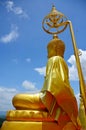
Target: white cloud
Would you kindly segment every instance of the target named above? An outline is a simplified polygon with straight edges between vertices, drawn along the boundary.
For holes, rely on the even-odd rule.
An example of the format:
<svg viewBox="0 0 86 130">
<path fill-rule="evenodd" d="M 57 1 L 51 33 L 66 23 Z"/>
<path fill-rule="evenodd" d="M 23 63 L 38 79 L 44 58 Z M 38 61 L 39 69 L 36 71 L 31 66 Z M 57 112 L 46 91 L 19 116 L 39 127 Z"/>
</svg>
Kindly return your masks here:
<svg viewBox="0 0 86 130">
<path fill-rule="evenodd" d="M 1 37 L 0 40 L 2 42 L 6 44 L 7 43 L 14 41 L 18 38 L 19 34 L 18 31 L 18 27 L 13 25 L 11 31 L 7 34 Z"/>
<path fill-rule="evenodd" d="M 27 80 L 25 80 L 24 82 L 23 80 L 22 86 L 27 90 L 31 92 L 33 92 L 36 91 L 34 92 L 38 91 L 38 90 L 35 85 L 35 83 L 33 83 Z"/>
<path fill-rule="evenodd" d="M 71 55 L 69 59 L 68 60 L 68 61 L 70 64 L 69 68 L 68 66 L 69 70 L 69 76 L 70 80 L 78 80 L 78 75 L 76 65 L 75 56 L 73 55 Z"/>
<path fill-rule="evenodd" d="M 80 57 L 80 59 L 81 63 L 84 76 L 85 81 L 86 79 L 86 50 L 81 50 L 80 48 L 80 50 L 82 54 Z"/>
<path fill-rule="evenodd" d="M 45 65 L 44 67 L 37 68 L 33 69 L 36 71 L 41 75 L 45 75 L 46 69 Z"/>
<path fill-rule="evenodd" d="M 75 56 L 73 55 L 72 54 L 68 60 L 69 64 L 70 62 L 69 70 L 69 74 L 70 80 L 78 80 L 78 74 L 76 66 Z M 80 52 L 83 54 L 78 57 L 80 57 L 80 61 L 83 73 L 85 81 L 86 79 L 86 50 L 81 50 L 80 48 Z"/>
<path fill-rule="evenodd" d="M 6 111 L 10 109 L 13 109 L 12 100 L 13 96 L 17 93 L 18 93 L 16 89 L 14 88 L 12 88 L 0 87 L 0 111 Z"/>
<path fill-rule="evenodd" d="M 8 11 L 11 11 L 14 5 L 13 1 L 7 1 L 6 3 L 6 7 Z"/>
<path fill-rule="evenodd" d="M 28 18 L 28 16 L 26 12 L 20 7 L 16 6 L 13 1 L 9 0 L 6 2 L 6 7 L 8 12 L 12 12 L 17 15 L 25 18 Z"/>
</svg>

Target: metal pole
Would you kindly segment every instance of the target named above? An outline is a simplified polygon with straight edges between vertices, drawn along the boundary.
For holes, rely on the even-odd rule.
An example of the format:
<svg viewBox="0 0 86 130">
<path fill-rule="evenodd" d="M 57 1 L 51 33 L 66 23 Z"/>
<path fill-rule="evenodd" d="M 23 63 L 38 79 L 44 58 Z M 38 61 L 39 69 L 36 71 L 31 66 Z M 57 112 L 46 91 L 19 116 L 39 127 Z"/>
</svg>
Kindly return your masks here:
<svg viewBox="0 0 86 130">
<path fill-rule="evenodd" d="M 85 88 L 85 84 L 83 75 L 81 66 L 79 56 L 78 50 L 76 45 L 75 36 L 74 38 L 74 33 L 71 21 L 68 21 L 70 29 L 71 36 L 74 50 L 75 58 L 76 58 L 76 62 L 78 73 L 79 78 L 80 82 L 80 86 L 81 94 L 82 97 L 85 110 L 85 114 L 86 112 L 86 99 Z"/>
</svg>

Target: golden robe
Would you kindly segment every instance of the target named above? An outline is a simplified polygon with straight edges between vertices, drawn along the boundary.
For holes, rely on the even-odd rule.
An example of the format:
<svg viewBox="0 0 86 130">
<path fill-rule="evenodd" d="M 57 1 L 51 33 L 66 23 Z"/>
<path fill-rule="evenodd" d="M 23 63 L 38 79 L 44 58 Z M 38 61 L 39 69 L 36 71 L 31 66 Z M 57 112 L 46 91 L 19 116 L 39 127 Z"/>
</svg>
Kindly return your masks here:
<svg viewBox="0 0 86 130">
<path fill-rule="evenodd" d="M 69 80 L 68 69 L 67 65 L 62 57 L 58 56 L 54 56 L 54 57 L 49 58 L 46 68 L 46 74 L 45 81 L 43 86 L 42 91 L 44 94 L 44 95 L 41 99 L 43 103 L 47 108 L 51 116 L 54 117 L 54 118 L 58 123 L 60 125 L 63 127 L 65 125 L 69 122 L 72 122 L 76 128 L 78 128 L 80 124 L 79 125 L 78 116 L 78 111 L 77 102 L 72 89 L 70 86 Z M 52 97 L 51 95 L 53 95 L 53 99 L 48 97 Z M 50 99 L 52 100 L 52 103 L 50 103 Z M 47 96 L 48 94 L 49 96 Z"/>
</svg>

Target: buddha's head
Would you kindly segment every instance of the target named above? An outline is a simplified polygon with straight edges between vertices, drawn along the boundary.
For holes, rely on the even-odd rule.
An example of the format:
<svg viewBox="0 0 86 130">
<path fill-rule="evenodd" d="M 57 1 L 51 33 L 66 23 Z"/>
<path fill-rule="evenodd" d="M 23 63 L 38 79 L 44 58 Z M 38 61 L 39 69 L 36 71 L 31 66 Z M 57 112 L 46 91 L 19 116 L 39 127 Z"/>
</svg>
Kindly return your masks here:
<svg viewBox="0 0 86 130">
<path fill-rule="evenodd" d="M 59 39 L 55 34 L 53 38 L 51 41 L 50 41 L 47 47 L 48 54 L 48 58 L 50 58 L 54 56 L 59 56 L 64 57 L 65 45 L 63 41 Z"/>
</svg>

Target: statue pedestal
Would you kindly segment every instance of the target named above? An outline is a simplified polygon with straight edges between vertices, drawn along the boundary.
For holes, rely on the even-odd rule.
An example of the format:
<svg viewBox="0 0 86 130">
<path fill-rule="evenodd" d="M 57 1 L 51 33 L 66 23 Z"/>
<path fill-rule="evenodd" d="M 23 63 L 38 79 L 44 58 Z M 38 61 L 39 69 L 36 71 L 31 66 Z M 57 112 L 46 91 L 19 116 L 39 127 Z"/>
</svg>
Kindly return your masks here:
<svg viewBox="0 0 86 130">
<path fill-rule="evenodd" d="M 57 122 L 54 121 L 49 115 L 46 111 L 38 111 L 34 110 L 36 111 L 30 110 L 10 110 L 9 112 L 8 110 L 6 117 L 7 121 L 4 121 L 2 126 L 1 129 L 2 130 L 61 130 L 61 129 Z"/>
<path fill-rule="evenodd" d="M 16 121 L 5 121 L 2 126 L 1 130 L 61 130 L 61 128 L 56 124 L 58 123 L 52 122 L 30 122 Z"/>
</svg>

